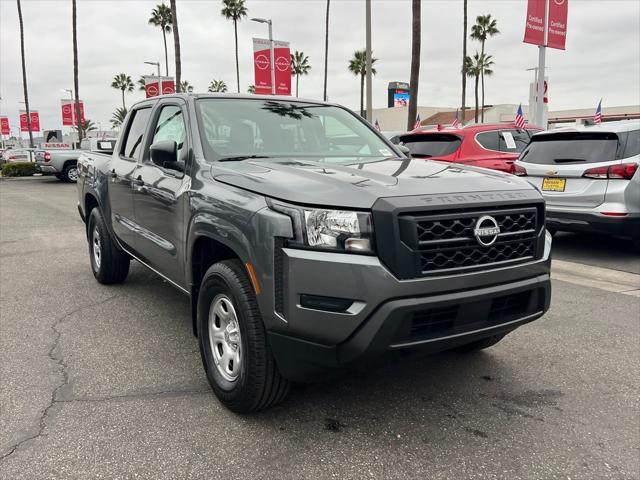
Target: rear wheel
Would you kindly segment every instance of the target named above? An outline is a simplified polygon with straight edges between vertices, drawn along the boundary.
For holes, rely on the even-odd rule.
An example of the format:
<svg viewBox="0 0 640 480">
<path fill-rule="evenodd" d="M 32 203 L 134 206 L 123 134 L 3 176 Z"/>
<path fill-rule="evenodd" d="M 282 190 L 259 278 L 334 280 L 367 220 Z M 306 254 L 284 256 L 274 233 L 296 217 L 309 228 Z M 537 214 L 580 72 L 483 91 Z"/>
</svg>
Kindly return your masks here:
<svg viewBox="0 0 640 480">
<path fill-rule="evenodd" d="M 77 181 L 77 165 L 75 164 L 69 164 L 64 168 L 62 176 L 62 180 L 71 183 L 76 183 Z"/>
<path fill-rule="evenodd" d="M 206 374 L 214 393 L 225 406 L 234 412 L 243 413 L 265 409 L 274 405 L 284 399 L 289 390 L 289 382 L 283 378 L 277 368 L 266 337 L 266 333 L 252 286 L 248 279 L 243 266 L 238 260 L 227 260 L 215 264 L 208 269 L 201 284 L 198 301 L 198 335 L 202 359 Z"/>
<path fill-rule="evenodd" d="M 453 349 L 458 352 L 466 353 L 473 352 L 488 348 L 495 345 L 503 339 L 507 334 L 500 334 L 483 339 L 460 346 Z"/>
<path fill-rule="evenodd" d="M 107 229 L 103 218 L 99 208 L 95 207 L 91 211 L 88 224 L 88 234 L 90 261 L 94 276 L 101 284 L 114 284 L 124 282 L 128 274 L 130 263 L 130 259 L 127 254 L 122 251 L 116 246 Z"/>
</svg>

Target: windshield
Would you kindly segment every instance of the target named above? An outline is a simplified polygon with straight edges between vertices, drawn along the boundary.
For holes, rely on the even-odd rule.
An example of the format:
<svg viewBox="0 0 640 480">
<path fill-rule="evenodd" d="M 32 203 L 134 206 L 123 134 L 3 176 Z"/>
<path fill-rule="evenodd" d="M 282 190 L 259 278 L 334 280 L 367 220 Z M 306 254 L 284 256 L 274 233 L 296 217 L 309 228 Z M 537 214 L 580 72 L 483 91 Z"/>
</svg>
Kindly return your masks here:
<svg viewBox="0 0 640 480">
<path fill-rule="evenodd" d="M 402 136 L 400 139 L 403 143 L 410 151 L 413 156 L 420 157 L 429 157 L 449 155 L 455 152 L 461 146 L 461 138 L 451 134 L 446 134 L 433 133 L 433 134 L 413 135 Z"/>
<path fill-rule="evenodd" d="M 609 162 L 616 159 L 616 154 L 619 144 L 618 136 L 614 133 L 595 133 L 570 132 L 562 133 L 534 136 L 530 144 L 521 155 L 520 160 L 527 163 L 556 165 L 563 164 L 575 164 Z"/>
<path fill-rule="evenodd" d="M 332 106 L 273 100 L 203 98 L 196 101 L 199 127 L 207 157 L 218 160 L 239 157 L 322 157 L 328 161 L 350 163 L 356 158 L 360 161 L 395 156 L 390 147 L 361 120 L 344 109 Z"/>
</svg>

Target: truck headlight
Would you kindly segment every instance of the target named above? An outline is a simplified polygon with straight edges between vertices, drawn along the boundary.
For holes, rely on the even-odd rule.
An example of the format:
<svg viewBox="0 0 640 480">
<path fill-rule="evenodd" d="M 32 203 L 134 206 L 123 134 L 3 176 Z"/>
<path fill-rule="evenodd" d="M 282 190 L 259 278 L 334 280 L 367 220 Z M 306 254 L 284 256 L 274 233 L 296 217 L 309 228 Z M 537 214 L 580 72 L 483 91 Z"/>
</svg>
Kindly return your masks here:
<svg viewBox="0 0 640 480">
<path fill-rule="evenodd" d="M 287 215 L 292 219 L 294 236 L 289 243 L 311 248 L 327 250 L 366 253 L 372 254 L 374 250 L 373 245 L 373 227 L 370 213 L 344 210 L 320 209 L 294 206 L 270 200 L 269 205 L 274 210 Z"/>
</svg>

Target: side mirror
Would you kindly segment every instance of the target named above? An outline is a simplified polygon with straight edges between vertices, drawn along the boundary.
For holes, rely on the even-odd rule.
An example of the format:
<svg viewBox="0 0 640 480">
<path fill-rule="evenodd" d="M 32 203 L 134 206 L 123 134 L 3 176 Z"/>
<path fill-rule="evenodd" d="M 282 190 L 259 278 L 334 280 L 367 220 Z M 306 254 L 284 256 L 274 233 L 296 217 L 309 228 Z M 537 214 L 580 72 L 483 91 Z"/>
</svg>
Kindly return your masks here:
<svg viewBox="0 0 640 480">
<path fill-rule="evenodd" d="M 172 140 L 166 140 L 162 141 L 158 141 L 150 146 L 150 155 L 151 159 L 154 164 L 164 168 L 173 168 L 173 164 L 177 164 L 177 143 Z"/>
<path fill-rule="evenodd" d="M 407 146 L 403 145 L 396 145 L 397 147 L 400 151 L 402 153 L 409 158 L 412 158 L 410 149 Z"/>
</svg>

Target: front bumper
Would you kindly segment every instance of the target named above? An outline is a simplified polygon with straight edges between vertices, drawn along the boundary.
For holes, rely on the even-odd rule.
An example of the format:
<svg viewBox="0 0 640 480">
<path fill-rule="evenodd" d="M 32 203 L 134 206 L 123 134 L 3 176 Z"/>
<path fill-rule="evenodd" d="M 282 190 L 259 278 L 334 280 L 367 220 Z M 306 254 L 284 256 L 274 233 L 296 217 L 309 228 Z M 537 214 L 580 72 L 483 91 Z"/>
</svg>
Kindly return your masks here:
<svg viewBox="0 0 640 480">
<path fill-rule="evenodd" d="M 270 345 L 282 374 L 293 380 L 304 381 L 327 369 L 356 364 L 391 350 L 413 347 L 422 347 L 436 352 L 512 330 L 543 315 L 549 309 L 550 293 L 550 238 L 546 238 L 542 259 L 526 263 L 481 271 L 399 281 L 376 257 L 322 252 L 284 248 L 282 262 L 286 280 L 283 285 L 275 290 L 277 313 L 268 323 Z M 302 300 L 304 294 L 352 300 L 351 306 L 341 313 L 305 307 Z"/>
</svg>

